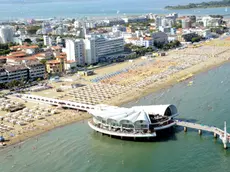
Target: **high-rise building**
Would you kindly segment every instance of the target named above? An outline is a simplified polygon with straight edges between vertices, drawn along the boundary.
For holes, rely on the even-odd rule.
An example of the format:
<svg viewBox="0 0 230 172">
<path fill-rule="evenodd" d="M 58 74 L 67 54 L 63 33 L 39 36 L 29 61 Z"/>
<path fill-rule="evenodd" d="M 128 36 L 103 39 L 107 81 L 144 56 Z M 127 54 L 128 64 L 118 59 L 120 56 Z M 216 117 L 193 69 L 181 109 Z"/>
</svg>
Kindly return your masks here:
<svg viewBox="0 0 230 172">
<path fill-rule="evenodd" d="M 110 37 L 101 35 L 97 35 L 96 37 L 95 35 L 95 42 L 96 54 L 97 58 L 104 57 L 111 54 L 122 52 L 124 51 L 124 38 L 122 37 Z"/>
<path fill-rule="evenodd" d="M 157 19 L 155 20 L 156 24 L 156 28 L 160 28 L 158 27 L 162 25 L 162 17 L 159 16 L 155 18 Z"/>
<path fill-rule="evenodd" d="M 189 18 L 186 18 L 182 20 L 182 28 L 184 29 L 191 28 L 191 22 Z"/>
<path fill-rule="evenodd" d="M 85 52 L 84 43 L 83 39 L 78 39 L 74 40 L 70 39 L 66 39 L 66 48 L 67 60 L 76 61 L 78 65 L 84 65 L 85 63 Z"/>
<path fill-rule="evenodd" d="M 13 42 L 13 37 L 14 33 L 13 32 L 13 28 L 9 26 L 2 26 L 4 27 L 0 27 L 0 43 L 6 43 Z"/>
<path fill-rule="evenodd" d="M 85 45 L 85 63 L 90 64 L 92 64 L 98 62 L 98 59 L 96 55 L 96 49 L 95 42 L 95 38 L 93 38 L 89 36 L 90 37 L 86 37 L 84 41 Z"/>
<path fill-rule="evenodd" d="M 43 37 L 45 47 L 46 46 L 52 46 L 54 43 L 54 39 L 53 41 L 52 37 L 45 35 Z"/>
</svg>

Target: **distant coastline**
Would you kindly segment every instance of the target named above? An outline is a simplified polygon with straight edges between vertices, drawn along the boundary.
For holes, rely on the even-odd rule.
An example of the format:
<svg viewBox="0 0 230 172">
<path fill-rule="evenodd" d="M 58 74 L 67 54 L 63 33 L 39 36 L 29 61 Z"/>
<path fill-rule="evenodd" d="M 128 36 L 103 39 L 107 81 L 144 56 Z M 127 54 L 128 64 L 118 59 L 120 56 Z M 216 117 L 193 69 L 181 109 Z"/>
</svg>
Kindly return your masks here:
<svg viewBox="0 0 230 172">
<path fill-rule="evenodd" d="M 193 9 L 204 8 L 202 9 L 211 8 L 217 8 L 230 7 L 230 0 L 223 0 L 221 1 L 212 1 L 208 2 L 196 3 L 190 3 L 186 5 L 169 6 L 166 6 L 165 9 L 172 10 L 180 10 L 189 9 Z"/>
</svg>

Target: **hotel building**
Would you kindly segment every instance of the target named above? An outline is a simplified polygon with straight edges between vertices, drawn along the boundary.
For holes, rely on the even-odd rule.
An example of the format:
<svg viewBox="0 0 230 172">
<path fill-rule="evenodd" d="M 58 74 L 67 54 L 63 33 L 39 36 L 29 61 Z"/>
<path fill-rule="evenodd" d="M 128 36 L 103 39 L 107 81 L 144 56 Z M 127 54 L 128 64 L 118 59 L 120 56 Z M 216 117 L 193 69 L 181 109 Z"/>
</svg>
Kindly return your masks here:
<svg viewBox="0 0 230 172">
<path fill-rule="evenodd" d="M 103 57 L 107 55 L 110 55 L 116 53 L 123 52 L 124 50 L 124 41 L 123 37 L 113 37 L 100 35 L 96 35 L 98 36 L 95 36 L 95 41 L 96 57 L 98 58 Z"/>
<path fill-rule="evenodd" d="M 45 73 L 45 65 L 44 65 L 38 61 L 30 60 L 31 61 L 27 61 L 26 60 L 25 65 L 29 70 L 29 78 L 32 80 L 34 80 L 38 78 L 44 78 L 45 76 L 44 77 Z"/>
<path fill-rule="evenodd" d="M 78 39 L 74 40 L 70 39 L 66 39 L 66 47 L 65 51 L 67 55 L 67 60 L 70 61 L 76 61 L 78 65 L 85 65 L 85 50 L 84 46 L 85 47 L 83 39 Z"/>
</svg>

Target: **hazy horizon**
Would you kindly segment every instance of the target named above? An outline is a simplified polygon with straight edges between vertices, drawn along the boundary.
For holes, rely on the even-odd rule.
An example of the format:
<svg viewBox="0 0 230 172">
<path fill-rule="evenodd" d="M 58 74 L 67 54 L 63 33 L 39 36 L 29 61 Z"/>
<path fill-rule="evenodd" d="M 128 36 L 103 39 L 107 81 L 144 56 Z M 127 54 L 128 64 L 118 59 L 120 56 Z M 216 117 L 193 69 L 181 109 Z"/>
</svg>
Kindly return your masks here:
<svg viewBox="0 0 230 172">
<path fill-rule="evenodd" d="M 173 12 L 177 12 L 180 14 L 195 14 L 199 15 L 214 14 L 221 14 L 226 12 L 220 9 L 200 9 L 198 13 L 194 9 L 188 10 L 179 10 L 181 11 L 173 10 L 165 10 L 164 7 L 170 5 L 187 4 L 191 2 L 202 2 L 198 0 L 177 0 L 173 1 L 165 0 L 136 0 L 135 2 L 132 0 L 119 0 L 121 1 L 113 0 L 0 0 L 0 20 L 12 20 L 22 18 L 39 18 L 62 17 L 71 17 L 100 16 L 105 17 L 118 15 L 116 11 L 119 11 L 119 15 L 127 14 L 128 15 L 136 15 L 149 13 L 164 14 Z M 201 0 L 204 1 L 210 1 L 208 0 Z"/>
</svg>

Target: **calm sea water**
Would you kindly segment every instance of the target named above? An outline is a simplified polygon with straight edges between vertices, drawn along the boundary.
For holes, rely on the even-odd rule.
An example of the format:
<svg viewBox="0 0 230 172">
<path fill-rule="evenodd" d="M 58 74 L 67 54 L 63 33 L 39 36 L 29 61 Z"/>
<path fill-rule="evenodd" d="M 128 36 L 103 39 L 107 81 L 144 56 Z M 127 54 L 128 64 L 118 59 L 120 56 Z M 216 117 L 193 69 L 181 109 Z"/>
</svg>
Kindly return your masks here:
<svg viewBox="0 0 230 172">
<path fill-rule="evenodd" d="M 204 9 L 188 10 L 171 11 L 163 9 L 165 6 L 170 5 L 187 4 L 191 2 L 200 2 L 200 0 L 172 0 L 174 1 L 166 0 L 117 0 L 55 0 L 0 0 L 0 20 L 8 20 L 22 18 L 38 18 L 61 17 L 72 17 L 95 16 L 113 16 L 127 14 L 135 14 L 152 13 L 163 14 L 173 12 L 177 12 L 181 14 L 194 14 L 198 15 L 215 14 L 226 14 L 225 8 Z M 208 0 L 201 0 L 204 1 L 210 1 Z M 116 12 L 119 11 L 119 14 Z"/>
<path fill-rule="evenodd" d="M 0 172 L 38 172 L 42 171 L 57 172 L 135 172 L 143 171 L 170 172 L 186 171 L 187 172 L 214 172 L 227 172 L 230 168 L 230 149 L 224 150 L 220 140 L 215 140 L 211 133 L 204 133 L 200 137 L 196 131 L 190 130 L 186 133 L 177 128 L 172 136 L 156 142 L 145 143 L 141 142 L 124 141 L 107 137 L 93 132 L 87 125 L 86 122 L 80 122 L 65 127 L 56 129 L 40 136 L 38 140 L 31 139 L 23 143 L 21 146 L 11 147 L 0 151 Z M 194 84 L 188 88 L 187 82 L 177 84 L 172 87 L 144 97 L 137 102 L 131 102 L 125 106 L 173 103 L 178 107 L 180 114 L 180 118 L 182 118 L 200 123 L 212 125 L 222 128 L 225 120 L 227 121 L 228 131 L 230 131 L 230 99 L 230 64 L 226 64 L 222 66 L 201 74 L 193 78 Z"/>
</svg>

